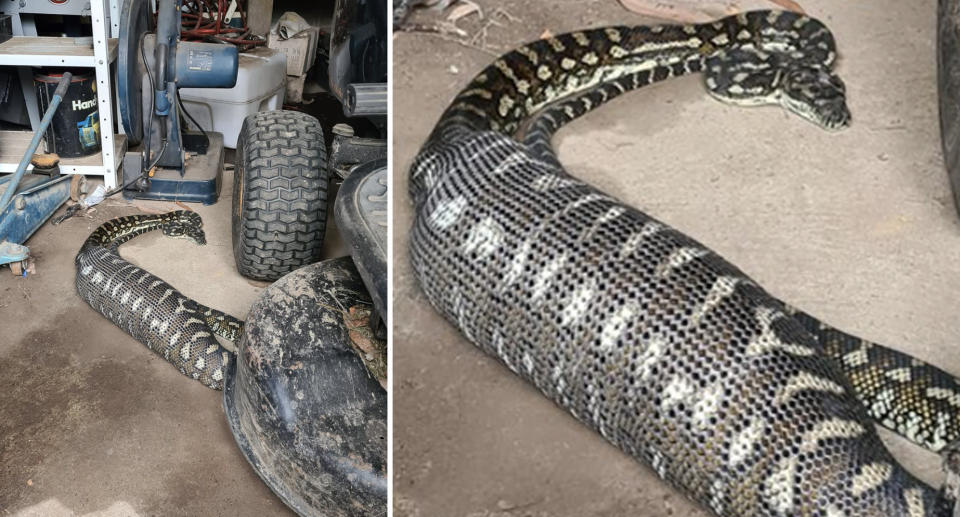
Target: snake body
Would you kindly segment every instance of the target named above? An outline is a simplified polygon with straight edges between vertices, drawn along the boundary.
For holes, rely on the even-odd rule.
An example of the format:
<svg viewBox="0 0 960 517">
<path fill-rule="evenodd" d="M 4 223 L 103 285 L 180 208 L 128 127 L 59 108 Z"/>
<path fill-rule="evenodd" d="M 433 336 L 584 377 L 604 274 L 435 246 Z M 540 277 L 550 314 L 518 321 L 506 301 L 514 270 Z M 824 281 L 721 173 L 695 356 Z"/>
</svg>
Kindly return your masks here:
<svg viewBox="0 0 960 517">
<path fill-rule="evenodd" d="M 242 332 L 242 322 L 220 311 L 204 306 L 185 296 L 161 279 L 122 258 L 118 251 L 119 245 L 141 234 L 158 229 L 168 236 L 187 238 L 199 244 L 206 244 L 200 215 L 187 211 L 175 211 L 166 214 L 125 216 L 108 221 L 96 229 L 88 238 L 75 258 L 77 292 L 88 304 L 140 342 L 178 368 L 180 372 L 214 389 L 223 389 L 223 370 L 233 354 L 216 341 L 214 333 L 235 342 Z"/>
<path fill-rule="evenodd" d="M 825 128 L 838 129 L 849 122 L 844 85 L 832 70 L 836 55 L 833 36 L 821 22 L 799 14 L 763 11 L 737 15 L 704 25 L 606 28 L 566 34 L 534 42 L 503 55 L 480 73 L 453 100 L 410 168 L 410 192 L 417 209 L 409 247 L 414 272 L 429 301 L 470 340 L 625 452 L 652 467 L 657 474 L 720 516 L 949 516 L 954 508 L 953 498 L 915 478 L 895 461 L 876 434 L 874 420 L 935 451 L 959 438 L 960 383 L 941 370 L 893 350 L 841 332 L 771 296 L 744 273 L 688 236 L 565 173 L 548 142 L 557 128 L 626 91 L 675 76 L 702 71 L 710 95 L 738 105 L 776 104 Z M 516 132 L 527 127 L 521 142 Z"/>
</svg>

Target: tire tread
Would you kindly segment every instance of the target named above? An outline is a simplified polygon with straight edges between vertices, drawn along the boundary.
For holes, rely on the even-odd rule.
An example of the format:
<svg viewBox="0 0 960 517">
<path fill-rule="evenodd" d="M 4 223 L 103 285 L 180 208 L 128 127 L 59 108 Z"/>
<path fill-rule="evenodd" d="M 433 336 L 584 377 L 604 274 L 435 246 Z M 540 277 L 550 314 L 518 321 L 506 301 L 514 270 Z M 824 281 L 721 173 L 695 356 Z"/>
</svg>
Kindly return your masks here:
<svg viewBox="0 0 960 517">
<path fill-rule="evenodd" d="M 326 167 L 326 150 L 320 122 L 307 114 L 291 111 L 268 111 L 250 115 L 244 121 L 237 149 L 237 165 L 234 178 L 233 241 L 234 255 L 239 272 L 246 277 L 258 280 L 273 281 L 298 268 L 319 260 L 325 232 L 329 173 Z M 239 214 L 237 204 L 243 196 Z"/>
</svg>

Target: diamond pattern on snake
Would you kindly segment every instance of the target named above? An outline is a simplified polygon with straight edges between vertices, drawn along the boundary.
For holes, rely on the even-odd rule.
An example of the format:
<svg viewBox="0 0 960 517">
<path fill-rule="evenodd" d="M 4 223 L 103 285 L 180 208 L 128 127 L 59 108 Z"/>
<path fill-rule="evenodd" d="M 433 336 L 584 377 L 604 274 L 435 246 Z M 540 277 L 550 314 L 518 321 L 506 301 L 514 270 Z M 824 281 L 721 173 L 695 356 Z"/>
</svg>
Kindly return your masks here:
<svg viewBox="0 0 960 517">
<path fill-rule="evenodd" d="M 833 70 L 837 55 L 833 35 L 821 21 L 795 13 L 759 10 L 700 25 L 611 27 L 574 32 L 536 41 L 501 56 L 472 79 L 447 108 L 410 169 L 410 192 L 416 211 L 409 246 L 415 276 L 432 305 L 470 340 L 615 445 L 654 470 L 662 478 L 719 516 L 949 516 L 954 509 L 953 495 L 918 480 L 897 463 L 877 435 L 875 424 L 883 425 L 933 451 L 944 451 L 960 437 L 960 384 L 951 375 L 897 351 L 841 332 L 773 297 L 739 269 L 685 234 L 566 173 L 549 142 L 556 129 L 625 92 L 681 75 L 701 73 L 708 93 L 722 102 L 743 106 L 776 105 L 829 131 L 851 124 L 844 83 Z"/>
<path fill-rule="evenodd" d="M 243 322 L 218 310 L 204 306 L 185 296 L 161 279 L 122 258 L 119 254 L 119 245 L 141 234 L 158 229 L 166 236 L 188 239 L 201 246 L 206 242 L 200 215 L 190 211 L 174 211 L 165 214 L 125 216 L 108 221 L 96 229 L 88 238 L 75 258 L 77 292 L 88 304 L 137 340 L 178 368 L 180 372 L 214 389 L 222 389 L 224 368 L 232 358 L 233 352 L 223 347 L 213 335 L 218 335 L 235 342 L 243 332 Z"/>
</svg>

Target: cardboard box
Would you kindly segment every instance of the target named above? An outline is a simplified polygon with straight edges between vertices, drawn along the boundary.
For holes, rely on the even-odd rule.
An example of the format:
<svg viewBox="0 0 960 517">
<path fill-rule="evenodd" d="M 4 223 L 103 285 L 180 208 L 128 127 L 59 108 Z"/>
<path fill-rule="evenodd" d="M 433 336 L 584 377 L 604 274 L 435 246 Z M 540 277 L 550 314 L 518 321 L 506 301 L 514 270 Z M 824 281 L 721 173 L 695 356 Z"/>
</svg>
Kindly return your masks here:
<svg viewBox="0 0 960 517">
<path fill-rule="evenodd" d="M 267 46 L 282 52 L 286 55 L 287 71 L 287 76 L 301 76 L 311 69 L 316 58 L 316 52 L 319 36 L 319 28 L 311 27 L 287 39 L 280 39 L 278 35 L 271 31 Z"/>
</svg>

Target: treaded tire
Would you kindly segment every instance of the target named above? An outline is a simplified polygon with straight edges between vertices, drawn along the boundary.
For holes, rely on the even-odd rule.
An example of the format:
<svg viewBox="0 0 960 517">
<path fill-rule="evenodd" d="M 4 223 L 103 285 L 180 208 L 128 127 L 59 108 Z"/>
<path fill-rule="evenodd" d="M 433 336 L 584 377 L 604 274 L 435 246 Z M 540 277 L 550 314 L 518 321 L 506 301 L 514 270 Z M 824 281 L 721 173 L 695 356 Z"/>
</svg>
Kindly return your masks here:
<svg viewBox="0 0 960 517">
<path fill-rule="evenodd" d="M 298 268 L 319 260 L 325 232 L 329 174 L 327 168 L 326 148 L 320 123 L 313 116 L 293 111 L 266 111 L 247 116 L 244 121 L 237 143 L 232 204 L 232 229 L 233 251 L 238 270 L 244 276 L 258 280 L 273 281 Z"/>
</svg>

